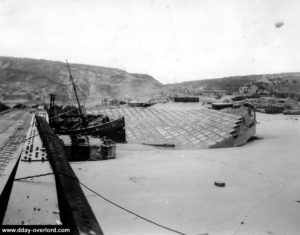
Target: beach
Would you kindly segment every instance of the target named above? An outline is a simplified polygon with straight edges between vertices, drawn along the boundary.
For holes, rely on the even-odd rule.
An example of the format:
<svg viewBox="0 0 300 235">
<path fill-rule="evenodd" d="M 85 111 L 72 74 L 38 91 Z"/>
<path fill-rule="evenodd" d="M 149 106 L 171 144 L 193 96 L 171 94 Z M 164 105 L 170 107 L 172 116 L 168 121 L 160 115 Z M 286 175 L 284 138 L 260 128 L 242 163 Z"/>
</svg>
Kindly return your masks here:
<svg viewBox="0 0 300 235">
<path fill-rule="evenodd" d="M 298 234 L 300 227 L 298 222 L 300 218 L 300 196 L 299 153 L 300 123 L 297 116 L 273 115 L 257 113 L 257 131 L 256 136 L 260 140 L 254 140 L 244 146 L 233 148 L 187 150 L 174 150 L 133 144 L 129 145 L 117 144 L 117 158 L 112 160 L 93 162 L 75 162 L 71 164 L 80 181 L 95 191 L 117 204 L 137 214 L 157 223 L 185 234 Z M 102 229 L 105 234 L 175 234 L 175 233 L 141 219 L 109 203 L 87 189 L 83 189 Z M 217 180 L 225 183 L 226 187 L 217 187 L 213 184 Z"/>
</svg>

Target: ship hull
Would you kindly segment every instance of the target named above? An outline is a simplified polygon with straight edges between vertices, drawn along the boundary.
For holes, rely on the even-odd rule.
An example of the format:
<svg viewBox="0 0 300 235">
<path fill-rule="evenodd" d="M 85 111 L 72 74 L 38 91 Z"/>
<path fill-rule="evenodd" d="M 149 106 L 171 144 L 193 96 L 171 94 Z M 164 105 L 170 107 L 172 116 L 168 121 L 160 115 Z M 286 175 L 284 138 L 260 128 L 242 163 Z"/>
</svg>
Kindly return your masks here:
<svg viewBox="0 0 300 235">
<path fill-rule="evenodd" d="M 110 121 L 110 122 L 103 123 L 91 126 L 84 127 L 70 130 L 56 130 L 55 132 L 56 134 L 65 135 L 89 135 L 97 137 L 105 137 L 111 139 L 116 142 L 119 143 L 125 143 L 126 141 L 125 124 L 125 120 L 123 116 L 122 118 Z"/>
</svg>

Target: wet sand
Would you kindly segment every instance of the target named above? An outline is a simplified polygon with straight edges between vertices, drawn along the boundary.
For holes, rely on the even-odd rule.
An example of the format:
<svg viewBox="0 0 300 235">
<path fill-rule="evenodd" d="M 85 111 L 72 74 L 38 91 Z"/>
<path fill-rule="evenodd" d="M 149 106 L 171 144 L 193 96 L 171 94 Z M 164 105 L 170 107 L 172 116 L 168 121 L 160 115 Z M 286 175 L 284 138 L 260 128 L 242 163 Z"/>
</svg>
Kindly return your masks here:
<svg viewBox="0 0 300 235">
<path fill-rule="evenodd" d="M 174 150 L 158 149 L 147 146 L 137 145 L 117 145 L 117 159 L 104 161 L 72 163 L 72 167 L 80 180 L 94 190 L 118 204 L 156 222 L 186 234 L 299 234 L 300 228 L 300 203 L 295 201 L 300 201 L 300 157 L 300 116 L 269 115 L 257 113 L 257 136 L 264 139 L 254 141 L 242 147 L 221 149 L 183 150 Z M 105 234 L 175 234 L 138 218 L 108 203 L 94 194 L 83 188 L 90 204 Z M 226 183 L 226 187 L 222 188 L 214 186 L 214 181 L 221 181 Z"/>
</svg>

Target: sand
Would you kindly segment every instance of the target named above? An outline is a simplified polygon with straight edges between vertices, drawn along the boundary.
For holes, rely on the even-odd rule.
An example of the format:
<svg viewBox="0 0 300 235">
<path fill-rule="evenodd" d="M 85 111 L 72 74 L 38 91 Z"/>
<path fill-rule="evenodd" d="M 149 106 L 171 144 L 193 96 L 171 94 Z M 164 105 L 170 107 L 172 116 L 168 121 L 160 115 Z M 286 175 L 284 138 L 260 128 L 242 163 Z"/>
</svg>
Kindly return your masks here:
<svg viewBox="0 0 300 235">
<path fill-rule="evenodd" d="M 183 150 L 167 150 L 138 145 L 117 145 L 117 159 L 97 162 L 82 162 L 72 163 L 72 167 L 81 181 L 99 193 L 122 206 L 158 223 L 186 234 L 294 234 L 300 234 L 300 200 L 300 156 L 300 116 L 269 115 L 257 113 L 257 136 L 264 139 L 254 141 L 242 147 L 221 149 Z M 83 188 L 90 204 L 105 234 L 175 234 L 138 218 L 108 203 L 99 197 Z M 222 188 L 214 186 L 214 181 L 221 181 L 226 183 L 226 187 Z"/>
</svg>

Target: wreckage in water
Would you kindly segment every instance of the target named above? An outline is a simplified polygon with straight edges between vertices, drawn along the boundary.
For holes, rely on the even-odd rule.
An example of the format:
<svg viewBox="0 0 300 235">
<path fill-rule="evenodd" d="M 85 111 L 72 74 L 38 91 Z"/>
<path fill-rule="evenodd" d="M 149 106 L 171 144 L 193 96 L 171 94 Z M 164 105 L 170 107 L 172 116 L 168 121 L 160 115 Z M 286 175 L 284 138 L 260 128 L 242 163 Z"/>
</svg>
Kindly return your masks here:
<svg viewBox="0 0 300 235">
<path fill-rule="evenodd" d="M 67 66 L 77 102 L 79 108 L 72 109 L 65 112 L 61 110 L 55 113 L 55 94 L 50 94 L 49 122 L 51 127 L 54 128 L 56 134 L 67 135 L 89 135 L 97 137 L 106 137 L 116 142 L 121 143 L 126 142 L 125 125 L 125 121 L 124 117 L 116 118 L 118 119 L 110 120 L 107 116 L 101 115 L 86 115 L 83 111 L 79 101 L 76 89 L 71 71 L 67 61 Z"/>
</svg>

